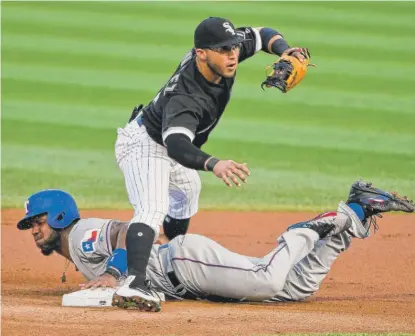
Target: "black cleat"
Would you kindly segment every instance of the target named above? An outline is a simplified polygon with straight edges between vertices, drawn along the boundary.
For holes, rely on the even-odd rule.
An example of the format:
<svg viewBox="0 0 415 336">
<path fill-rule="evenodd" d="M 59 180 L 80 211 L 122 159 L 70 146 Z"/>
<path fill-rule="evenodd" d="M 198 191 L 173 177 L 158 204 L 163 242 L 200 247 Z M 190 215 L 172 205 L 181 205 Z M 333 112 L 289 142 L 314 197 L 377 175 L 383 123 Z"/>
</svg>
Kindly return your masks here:
<svg viewBox="0 0 415 336">
<path fill-rule="evenodd" d="M 371 182 L 357 181 L 352 185 L 347 202 L 347 204 L 353 203 L 357 203 L 364 209 L 366 218 L 385 212 L 395 211 L 414 212 L 415 207 L 413 201 L 408 199 L 406 196 L 402 197 L 397 192 L 389 192 L 374 188 Z"/>
</svg>

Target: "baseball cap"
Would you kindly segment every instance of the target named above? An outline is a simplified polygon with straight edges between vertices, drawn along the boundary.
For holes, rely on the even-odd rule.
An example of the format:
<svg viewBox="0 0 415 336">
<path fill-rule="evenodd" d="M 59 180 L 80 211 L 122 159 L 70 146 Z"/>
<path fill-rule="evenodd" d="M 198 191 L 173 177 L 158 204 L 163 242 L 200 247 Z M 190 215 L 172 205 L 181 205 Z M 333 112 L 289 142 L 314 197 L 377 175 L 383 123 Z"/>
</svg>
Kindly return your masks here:
<svg viewBox="0 0 415 336">
<path fill-rule="evenodd" d="M 217 17 L 209 17 L 201 22 L 197 27 L 194 34 L 194 44 L 196 48 L 215 48 L 219 47 L 230 46 L 243 42 L 245 39 L 244 34 L 238 34 L 235 30 L 235 28 L 231 21 L 223 18 Z"/>
</svg>

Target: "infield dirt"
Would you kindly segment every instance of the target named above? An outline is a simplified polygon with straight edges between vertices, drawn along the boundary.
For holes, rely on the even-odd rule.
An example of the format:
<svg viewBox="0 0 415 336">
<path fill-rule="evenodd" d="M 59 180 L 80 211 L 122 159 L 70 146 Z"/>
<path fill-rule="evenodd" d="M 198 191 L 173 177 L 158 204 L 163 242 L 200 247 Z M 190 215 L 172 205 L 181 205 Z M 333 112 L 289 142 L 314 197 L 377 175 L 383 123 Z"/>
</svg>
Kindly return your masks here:
<svg viewBox="0 0 415 336">
<path fill-rule="evenodd" d="M 44 257 L 37 249 L 29 231 L 18 231 L 15 224 L 24 211 L 7 209 L 2 211 L 2 333 L 9 336 L 58 335 L 72 336 L 79 335 L 180 335 L 240 335 L 313 332 L 415 332 L 415 222 L 415 215 L 387 215 L 378 221 L 380 228 L 376 235 L 364 240 L 354 240 L 350 249 L 338 258 L 318 293 L 304 302 L 277 304 L 222 304 L 190 301 L 165 303 L 161 313 L 146 313 L 109 308 L 61 308 L 61 295 L 78 289 L 78 284 L 83 282 L 82 276 L 71 265 L 67 274 L 68 280 L 64 285 L 60 281 L 65 262 L 62 257 L 55 255 Z M 190 232 L 207 235 L 235 252 L 256 256 L 263 255 L 273 248 L 276 238 L 289 224 L 313 217 L 310 213 L 201 212 L 192 219 Z M 132 211 L 115 211 L 95 210 L 82 212 L 83 217 L 98 217 L 128 220 Z"/>
</svg>

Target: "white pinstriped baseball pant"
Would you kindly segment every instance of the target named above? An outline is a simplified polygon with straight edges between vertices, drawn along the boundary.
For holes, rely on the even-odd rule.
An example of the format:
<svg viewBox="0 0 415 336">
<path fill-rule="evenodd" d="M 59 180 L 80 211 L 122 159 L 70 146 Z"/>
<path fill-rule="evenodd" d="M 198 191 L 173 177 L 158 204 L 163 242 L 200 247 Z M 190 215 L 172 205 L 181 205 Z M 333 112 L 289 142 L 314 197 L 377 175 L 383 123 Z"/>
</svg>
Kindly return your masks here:
<svg viewBox="0 0 415 336">
<path fill-rule="evenodd" d="M 183 219 L 192 217 L 198 210 L 198 202 L 201 189 L 201 181 L 197 171 L 184 167 L 168 156 L 166 148 L 158 144 L 150 138 L 144 125 L 140 126 L 134 119 L 123 128 L 118 128 L 115 149 L 116 160 L 124 176 L 129 200 L 134 209 L 134 216 L 129 223 L 143 223 L 152 227 L 156 234 L 154 239 L 157 239 L 164 219 L 167 214 L 176 219 Z"/>
</svg>

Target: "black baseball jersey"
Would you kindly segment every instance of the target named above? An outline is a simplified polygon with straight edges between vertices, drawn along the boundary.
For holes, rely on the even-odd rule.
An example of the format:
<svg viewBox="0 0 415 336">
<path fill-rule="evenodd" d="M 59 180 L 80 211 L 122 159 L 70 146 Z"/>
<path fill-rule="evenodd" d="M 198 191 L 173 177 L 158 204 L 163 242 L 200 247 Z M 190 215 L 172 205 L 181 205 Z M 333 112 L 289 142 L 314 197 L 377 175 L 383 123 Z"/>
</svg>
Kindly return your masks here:
<svg viewBox="0 0 415 336">
<path fill-rule="evenodd" d="M 208 82 L 197 69 L 195 49 L 191 49 L 186 55 L 166 85 L 162 87 L 156 96 L 143 110 L 143 122 L 151 138 L 158 143 L 163 145 L 168 135 L 175 133 L 182 133 L 189 137 L 193 144 L 199 148 L 206 142 L 210 133 L 218 123 L 230 98 L 231 92 L 235 78 L 223 78 L 219 84 Z M 252 56 L 261 49 L 262 44 L 260 36 L 257 30 L 248 27 L 246 28 L 237 28 L 235 33 L 245 35 L 246 40 L 242 44 L 239 56 L 239 63 Z"/>
</svg>

